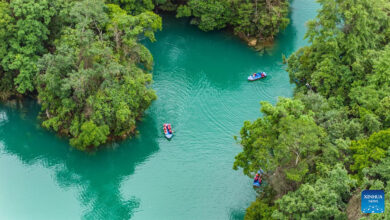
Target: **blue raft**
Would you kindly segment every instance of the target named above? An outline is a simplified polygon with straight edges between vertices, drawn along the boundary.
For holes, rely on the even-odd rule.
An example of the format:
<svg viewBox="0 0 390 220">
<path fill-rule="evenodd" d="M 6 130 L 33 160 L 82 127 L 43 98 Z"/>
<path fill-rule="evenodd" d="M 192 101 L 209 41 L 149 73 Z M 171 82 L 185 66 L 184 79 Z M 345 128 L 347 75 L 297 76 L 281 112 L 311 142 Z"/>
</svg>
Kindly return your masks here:
<svg viewBox="0 0 390 220">
<path fill-rule="evenodd" d="M 268 75 L 264 72 L 257 72 L 259 73 L 254 73 L 248 77 L 249 82 L 250 81 L 253 81 L 264 78 Z"/>
<path fill-rule="evenodd" d="M 253 187 L 256 188 L 260 187 L 262 183 L 262 179 L 260 178 L 257 180 L 255 180 L 255 176 L 256 177 L 255 175 L 253 183 Z M 264 171 L 260 168 L 257 173 L 258 174 L 261 176 L 263 173 L 264 175 Z"/>
<path fill-rule="evenodd" d="M 261 183 L 258 181 L 254 181 L 253 183 L 253 187 L 257 187 L 256 188 L 261 186 Z"/>
<path fill-rule="evenodd" d="M 171 124 L 164 124 L 163 126 L 164 134 L 167 139 L 171 139 L 173 136 L 173 132 L 171 126 Z"/>
</svg>

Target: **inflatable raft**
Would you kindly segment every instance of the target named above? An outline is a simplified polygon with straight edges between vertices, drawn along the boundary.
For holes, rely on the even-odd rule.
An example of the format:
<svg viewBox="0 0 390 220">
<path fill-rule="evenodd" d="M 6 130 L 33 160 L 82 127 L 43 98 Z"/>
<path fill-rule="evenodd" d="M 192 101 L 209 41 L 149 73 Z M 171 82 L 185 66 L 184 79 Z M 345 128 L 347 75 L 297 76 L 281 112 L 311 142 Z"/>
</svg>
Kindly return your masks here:
<svg viewBox="0 0 390 220">
<path fill-rule="evenodd" d="M 171 129 L 171 124 L 164 124 L 163 126 L 164 134 L 167 139 L 171 139 L 173 135 L 172 128 Z"/>
<path fill-rule="evenodd" d="M 264 78 L 268 75 L 264 72 L 257 72 L 259 73 L 254 73 L 248 77 L 249 82 L 250 81 L 253 81 Z"/>
<path fill-rule="evenodd" d="M 256 188 L 261 186 L 261 180 L 259 181 L 254 181 L 253 183 L 253 187 L 255 187 Z"/>
<path fill-rule="evenodd" d="M 253 187 L 256 188 L 260 187 L 262 183 L 262 174 L 264 174 L 264 171 L 260 168 L 255 176 L 254 175 Z M 259 178 L 256 178 L 257 177 Z"/>
</svg>

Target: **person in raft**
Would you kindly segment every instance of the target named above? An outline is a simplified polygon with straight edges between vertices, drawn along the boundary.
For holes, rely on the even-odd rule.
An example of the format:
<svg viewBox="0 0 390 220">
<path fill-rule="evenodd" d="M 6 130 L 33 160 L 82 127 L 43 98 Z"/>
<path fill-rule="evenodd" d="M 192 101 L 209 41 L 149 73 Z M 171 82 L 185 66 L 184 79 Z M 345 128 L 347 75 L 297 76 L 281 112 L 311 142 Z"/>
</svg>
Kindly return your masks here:
<svg viewBox="0 0 390 220">
<path fill-rule="evenodd" d="M 262 181 L 260 174 L 259 176 L 258 172 L 255 176 L 254 181 L 254 183 L 258 182 L 260 185 Z"/>
<path fill-rule="evenodd" d="M 264 77 L 264 73 L 261 73 L 261 77 Z"/>
</svg>

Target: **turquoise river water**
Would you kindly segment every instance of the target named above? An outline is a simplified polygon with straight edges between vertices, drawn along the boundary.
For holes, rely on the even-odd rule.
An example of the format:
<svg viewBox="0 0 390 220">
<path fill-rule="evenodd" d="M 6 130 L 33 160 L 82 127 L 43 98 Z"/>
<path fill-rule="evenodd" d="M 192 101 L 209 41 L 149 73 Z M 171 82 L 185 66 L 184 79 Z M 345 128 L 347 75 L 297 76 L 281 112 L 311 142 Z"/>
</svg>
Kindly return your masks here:
<svg viewBox="0 0 390 220">
<path fill-rule="evenodd" d="M 169 16 L 163 17 L 163 31 L 157 34 L 157 42 L 147 44 L 155 59 L 153 88 L 157 91 L 158 98 L 147 111 L 144 118 L 138 127 L 139 133 L 135 138 L 112 144 L 93 154 L 83 153 L 69 147 L 67 140 L 41 128 L 36 117 L 40 107 L 33 101 L 25 101 L 22 106 L 18 104 L 0 104 L 0 219 L 139 219 L 143 220 L 204 219 L 242 219 L 248 206 L 256 197 L 251 185 L 251 179 L 232 169 L 235 155 L 242 150 L 233 137 L 238 134 L 245 120 L 254 120 L 261 116 L 259 102 L 264 100 L 275 103 L 278 96 L 292 97 L 293 87 L 282 62 L 282 54 L 288 55 L 307 43 L 303 39 L 306 30 L 304 22 L 315 17 L 318 6 L 313 0 L 293 0 L 291 6 L 291 24 L 278 37 L 273 48 L 260 55 L 234 36 L 224 31 L 203 32 L 188 24 L 187 20 L 178 20 Z M 171 122 L 176 133 L 172 140 L 167 142 L 162 133 L 162 125 L 166 122 Z M 270 74 L 265 80 L 249 83 L 246 76 L 256 71 L 264 71 Z"/>
</svg>

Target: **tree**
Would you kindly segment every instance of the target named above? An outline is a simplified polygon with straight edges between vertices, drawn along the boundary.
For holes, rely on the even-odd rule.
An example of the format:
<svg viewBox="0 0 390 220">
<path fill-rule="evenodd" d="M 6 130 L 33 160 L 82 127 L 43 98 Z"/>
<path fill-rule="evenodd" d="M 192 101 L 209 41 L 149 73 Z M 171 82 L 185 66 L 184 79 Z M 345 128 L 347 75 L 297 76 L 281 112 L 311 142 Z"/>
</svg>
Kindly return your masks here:
<svg viewBox="0 0 390 220">
<path fill-rule="evenodd" d="M 136 15 L 144 12 L 151 11 L 155 8 L 155 4 L 153 0 L 144 0 L 140 1 L 136 0 L 111 0 L 107 2 L 109 2 L 117 5 L 124 9 L 128 13 L 132 15 Z"/>
<path fill-rule="evenodd" d="M 161 28 L 161 18 L 150 12 L 146 12 L 133 16 L 115 5 L 106 5 L 100 0 L 85 0 L 75 3 L 70 15 L 74 22 L 74 29 L 72 26 L 64 29 L 60 40 L 56 42 L 56 53 L 44 55 L 39 64 L 41 72 L 38 78 L 38 97 L 42 105 L 43 126 L 54 130 L 64 135 L 72 137 L 70 144 L 82 150 L 87 150 L 105 143 L 108 140 L 125 137 L 135 132 L 136 122 L 145 110 L 156 97 L 154 91 L 148 87 L 151 81 L 151 75 L 146 71 L 151 69 L 152 57 L 149 51 L 138 42 L 139 35 L 144 35 L 151 40 L 155 40 L 153 32 Z"/>
<path fill-rule="evenodd" d="M 310 45 L 300 49 L 288 58 L 288 69 L 291 82 L 297 85 L 294 96 L 290 101 L 280 99 L 275 107 L 269 104 L 263 104 L 262 111 L 265 117 L 252 123 L 246 121 L 241 131 L 241 143 L 244 151 L 236 156 L 235 168 L 242 167 L 245 174 L 249 175 L 260 167 L 265 167 L 268 172 L 266 176 L 272 187 L 264 189 L 269 207 L 278 206 L 271 217 L 279 219 L 346 219 L 345 208 L 350 192 L 354 188 L 341 188 L 346 185 L 351 186 L 347 173 L 342 166 L 336 164 L 343 160 L 350 174 L 358 180 L 359 187 L 354 194 L 365 188 L 388 189 L 387 180 L 388 165 L 387 161 L 390 143 L 388 139 L 390 99 L 389 66 L 390 18 L 388 14 L 390 7 L 390 2 L 383 0 L 373 2 L 365 0 L 319 0 L 322 7 L 316 19 L 308 23 L 308 31 L 306 35 Z M 344 178 L 329 177 L 328 172 L 335 172 Z M 300 162 L 294 164 L 294 152 L 298 152 Z M 255 217 L 256 212 L 251 210 L 250 215 Z M 385 218 L 383 214 L 376 218 Z"/>
<path fill-rule="evenodd" d="M 246 39 L 250 37 L 253 37 L 261 41 L 272 41 L 279 31 L 287 27 L 289 20 L 287 17 L 289 5 L 288 1 L 282 0 L 236 0 L 232 1 L 216 0 L 199 1 L 195 0 L 189 0 L 185 2 L 181 1 L 178 5 L 177 10 L 177 17 L 191 17 L 191 23 L 197 25 L 200 29 L 205 31 L 216 30 L 230 26 L 233 27 L 235 33 L 240 36 Z"/>
<path fill-rule="evenodd" d="M 267 202 L 264 202 L 261 198 L 257 198 L 255 202 L 254 202 L 247 208 L 244 220 L 249 220 L 268 219 L 272 219 L 272 215 L 276 208 L 275 206 L 269 206 Z"/>
<path fill-rule="evenodd" d="M 74 146 L 78 146 L 76 147 L 81 150 L 86 150 L 87 147 L 94 146 L 98 146 L 106 142 L 107 136 L 109 133 L 109 129 L 107 125 L 99 126 L 99 127 L 91 121 L 88 121 L 83 123 L 81 127 L 81 131 L 78 137 L 70 139 L 70 143 Z"/>
<path fill-rule="evenodd" d="M 370 137 L 366 139 L 362 139 L 358 141 L 353 141 L 350 148 L 354 154 L 352 156 L 354 160 L 351 166 L 351 171 L 356 171 L 361 178 L 363 169 L 370 167 L 375 163 L 377 163 L 382 159 L 389 156 L 387 153 L 390 148 L 390 129 L 386 129 L 388 130 L 383 130 L 376 133 L 373 133 Z"/>
<path fill-rule="evenodd" d="M 289 58 L 288 70 L 290 75 L 291 81 L 297 83 L 299 87 L 305 88 L 305 84 L 308 83 L 312 89 L 319 92 L 327 98 L 336 96 L 347 102 L 350 98 L 346 96 L 353 87 L 361 85 L 367 82 L 368 73 L 372 72 L 371 60 L 375 57 L 373 51 L 382 49 L 388 42 L 387 34 L 390 30 L 389 19 L 387 12 L 390 6 L 388 1 L 379 0 L 374 2 L 363 0 L 349 0 L 345 1 L 321 0 L 322 8 L 319 12 L 317 19 L 308 23 L 309 28 L 306 36 L 311 44 L 310 46 L 302 48 Z"/>
<path fill-rule="evenodd" d="M 303 184 L 297 191 L 289 193 L 276 201 L 278 208 L 275 212 L 274 210 L 272 217 L 276 219 L 347 219 L 345 212 L 346 205 L 343 201 L 349 199 L 351 187 L 354 186 L 354 182 L 349 178 L 346 170 L 339 164 L 335 169 L 332 170 L 326 178 L 319 179 L 313 184 Z"/>
<path fill-rule="evenodd" d="M 29 0 L 13 0 L 8 2 L 2 1 L 0 6 L 2 19 L 0 27 L 1 32 L 0 39 L 5 44 L 2 44 L 0 56 L 3 74 L 6 77 L 2 78 L 3 90 L 8 91 L 17 92 L 22 94 L 34 91 L 34 80 L 38 70 L 36 65 L 37 59 L 47 51 L 44 45 L 48 40 L 48 36 L 50 32 L 48 28 L 50 22 L 56 10 L 54 6 L 53 2 L 45 0 L 41 1 Z M 7 87 L 4 83 L 10 83 Z M 9 87 L 13 84 L 13 88 Z"/>
<path fill-rule="evenodd" d="M 234 168 L 242 167 L 245 174 L 252 176 L 260 167 L 266 171 L 276 172 L 274 178 L 278 178 L 281 174 L 283 179 L 276 182 L 269 180 L 271 185 L 275 184 L 279 185 L 274 187 L 275 191 L 279 187 L 278 194 L 282 193 L 288 190 L 296 184 L 302 182 L 313 165 L 316 158 L 325 147 L 322 140 L 326 135 L 323 129 L 316 125 L 311 112 L 305 112 L 305 107 L 301 101 L 289 99 L 281 98 L 275 107 L 268 103 L 262 102 L 262 112 L 265 116 L 252 123 L 246 121 L 241 131 L 241 144 L 243 147 L 243 152 L 239 153 L 236 157 Z M 287 188 L 281 188 L 283 180 Z"/>
<path fill-rule="evenodd" d="M 383 158 L 377 163 L 374 164 L 370 167 L 364 168 L 362 172 L 364 176 L 362 185 L 360 189 L 380 190 L 384 190 L 386 195 L 390 192 L 390 157 L 388 156 Z M 377 214 L 369 214 L 369 218 L 365 217 L 361 218 L 361 220 L 372 219 L 376 220 L 385 219 L 390 219 L 390 213 L 387 211 L 385 213 Z M 390 209 L 390 199 L 388 196 L 385 196 L 385 210 Z M 390 155 L 390 148 L 388 148 L 387 155 Z M 362 212 L 359 208 L 358 210 L 353 210 L 356 212 Z"/>
</svg>

